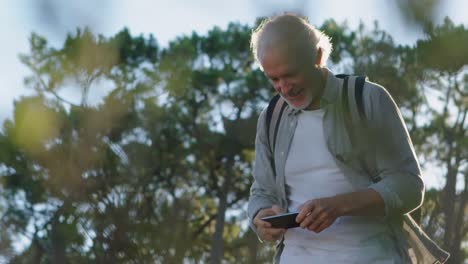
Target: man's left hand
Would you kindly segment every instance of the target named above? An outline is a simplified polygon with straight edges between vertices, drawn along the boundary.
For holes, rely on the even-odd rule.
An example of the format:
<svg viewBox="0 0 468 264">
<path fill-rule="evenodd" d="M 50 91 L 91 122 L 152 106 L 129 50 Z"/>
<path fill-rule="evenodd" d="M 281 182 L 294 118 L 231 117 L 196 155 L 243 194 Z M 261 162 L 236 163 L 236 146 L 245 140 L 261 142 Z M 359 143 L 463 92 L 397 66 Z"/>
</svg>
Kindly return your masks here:
<svg viewBox="0 0 468 264">
<path fill-rule="evenodd" d="M 318 233 L 332 225 L 338 217 L 342 215 L 342 206 L 344 202 L 338 195 L 333 197 L 329 197 L 317 199 L 310 200 L 298 207 L 299 214 L 296 218 L 296 222 L 300 223 L 300 228 L 306 228 L 311 231 Z"/>
</svg>

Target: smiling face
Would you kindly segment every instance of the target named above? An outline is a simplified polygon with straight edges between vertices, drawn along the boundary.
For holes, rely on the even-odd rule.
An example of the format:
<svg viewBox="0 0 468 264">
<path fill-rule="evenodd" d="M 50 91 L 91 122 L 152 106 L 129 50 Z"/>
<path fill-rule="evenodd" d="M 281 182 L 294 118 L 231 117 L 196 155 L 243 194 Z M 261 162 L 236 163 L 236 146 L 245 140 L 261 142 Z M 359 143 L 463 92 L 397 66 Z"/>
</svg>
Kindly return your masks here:
<svg viewBox="0 0 468 264">
<path fill-rule="evenodd" d="M 309 108 L 314 109 L 318 108 L 324 84 L 323 79 L 323 75 L 321 71 L 311 59 L 302 59 L 295 54 L 289 54 L 285 48 L 269 48 L 262 53 L 259 59 L 265 74 L 269 79 L 277 92 L 283 97 L 290 106 L 296 109 L 304 109 Z M 320 52 L 318 52 L 316 57 L 320 57 Z"/>
</svg>

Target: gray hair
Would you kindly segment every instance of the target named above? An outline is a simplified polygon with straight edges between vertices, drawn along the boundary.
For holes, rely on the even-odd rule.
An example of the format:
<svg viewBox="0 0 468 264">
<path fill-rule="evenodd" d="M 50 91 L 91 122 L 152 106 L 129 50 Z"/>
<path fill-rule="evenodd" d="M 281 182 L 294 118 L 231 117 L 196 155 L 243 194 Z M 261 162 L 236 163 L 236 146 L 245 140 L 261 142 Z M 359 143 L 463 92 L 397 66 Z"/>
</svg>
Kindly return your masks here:
<svg viewBox="0 0 468 264">
<path fill-rule="evenodd" d="M 250 47 L 256 61 L 259 62 L 260 57 L 264 54 L 261 53 L 268 47 L 272 47 L 275 44 L 285 45 L 289 48 L 297 48 L 304 49 L 301 51 L 313 51 L 313 55 L 314 57 L 318 49 L 322 49 L 322 59 L 319 66 L 324 66 L 330 54 L 332 47 L 329 36 L 319 30 L 309 23 L 307 19 L 296 14 L 290 13 L 285 13 L 285 14 L 273 16 L 262 21 L 260 25 L 252 32 Z M 315 49 L 311 49 L 311 47 L 315 47 Z"/>
</svg>

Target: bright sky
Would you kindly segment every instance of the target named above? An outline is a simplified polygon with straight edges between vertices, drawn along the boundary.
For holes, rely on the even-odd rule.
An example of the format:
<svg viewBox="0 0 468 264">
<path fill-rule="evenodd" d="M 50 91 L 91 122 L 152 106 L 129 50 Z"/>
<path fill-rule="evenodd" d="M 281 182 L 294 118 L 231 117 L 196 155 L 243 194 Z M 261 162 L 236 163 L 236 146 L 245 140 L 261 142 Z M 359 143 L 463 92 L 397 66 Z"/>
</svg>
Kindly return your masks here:
<svg viewBox="0 0 468 264">
<path fill-rule="evenodd" d="M 0 0 L 0 30 L 2 37 L 0 48 L 0 126 L 5 118 L 11 118 L 13 110 L 13 100 L 32 92 L 23 86 L 23 78 L 29 74 L 27 68 L 20 63 L 17 54 L 29 52 L 28 39 L 32 31 L 44 36 L 57 48 L 62 44 L 67 32 L 74 32 L 76 28 L 88 25 L 96 32 L 109 37 L 127 26 L 133 35 L 153 33 L 160 45 L 165 46 L 169 41 L 182 34 L 190 34 L 193 30 L 203 34 L 215 26 L 226 27 L 229 22 L 239 22 L 252 25 L 257 17 L 270 15 L 276 12 L 296 11 L 308 16 L 311 22 L 316 25 L 321 25 L 325 19 L 332 18 L 339 22 L 347 21 L 352 28 L 356 28 L 360 20 L 369 26 L 377 19 L 380 26 L 392 35 L 397 43 L 411 44 L 423 36 L 420 30 L 406 26 L 398 12 L 394 1 L 376 0 L 345 1 L 341 0 L 314 1 L 298 0 L 241 0 L 231 1 L 209 0 L 186 1 L 178 0 L 87 0 L 73 1 L 51 0 Z M 438 6 L 439 13 L 436 20 L 441 21 L 443 17 L 448 16 L 456 23 L 468 24 L 468 0 L 445 0 L 443 5 Z M 430 174 L 426 178 L 428 186 L 440 186 L 443 181 Z M 79 99 L 70 97 L 69 100 L 74 101 Z"/>
</svg>

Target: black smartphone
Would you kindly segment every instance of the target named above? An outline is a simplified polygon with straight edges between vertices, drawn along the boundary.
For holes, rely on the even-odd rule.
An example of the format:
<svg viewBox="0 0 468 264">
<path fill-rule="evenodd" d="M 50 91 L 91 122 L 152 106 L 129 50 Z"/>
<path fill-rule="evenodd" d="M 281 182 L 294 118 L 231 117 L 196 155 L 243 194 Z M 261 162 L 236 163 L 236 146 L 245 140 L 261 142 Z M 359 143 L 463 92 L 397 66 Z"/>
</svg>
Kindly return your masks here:
<svg viewBox="0 0 468 264">
<path fill-rule="evenodd" d="M 300 227 L 299 223 L 296 222 L 296 218 L 299 213 L 297 212 L 291 212 L 293 213 L 288 213 L 271 216 L 261 218 L 261 220 L 269 222 L 273 228 L 291 228 Z"/>
</svg>

